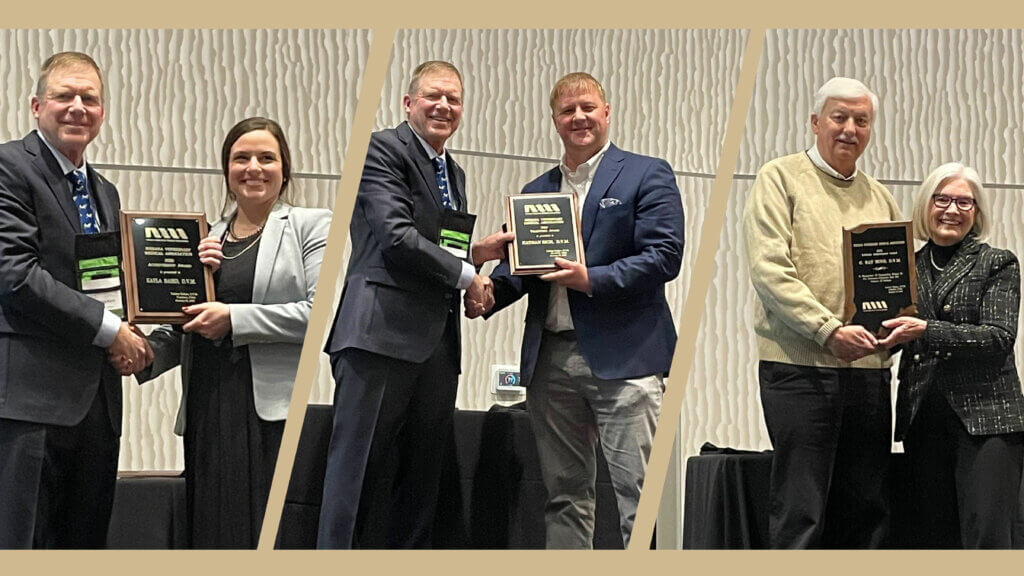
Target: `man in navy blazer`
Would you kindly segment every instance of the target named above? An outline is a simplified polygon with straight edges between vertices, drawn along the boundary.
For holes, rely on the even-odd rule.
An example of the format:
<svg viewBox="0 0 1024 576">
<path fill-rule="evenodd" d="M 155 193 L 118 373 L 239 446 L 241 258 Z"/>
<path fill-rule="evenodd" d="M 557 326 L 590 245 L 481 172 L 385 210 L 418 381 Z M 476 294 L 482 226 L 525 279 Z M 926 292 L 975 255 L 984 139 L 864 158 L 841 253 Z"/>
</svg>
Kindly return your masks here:
<svg viewBox="0 0 1024 576">
<path fill-rule="evenodd" d="M 108 355 L 140 367 L 152 357 L 145 341 L 99 301 L 79 291 L 76 264 L 76 236 L 118 231 L 119 198 L 116 188 L 85 162 L 85 148 L 96 136 L 104 118 L 102 78 L 95 62 L 86 54 L 67 52 L 53 55 L 43 64 L 31 108 L 39 128 L 23 139 L 0 144 L 0 462 L 0 548 L 102 548 L 105 544 L 116 478 L 121 426 L 121 379 L 108 361 Z"/>
<path fill-rule="evenodd" d="M 624 547 L 628 544 L 664 389 L 662 377 L 669 369 L 677 337 L 663 287 L 679 273 L 683 251 L 683 214 L 680 195 L 671 168 L 665 161 L 622 151 L 607 140 L 610 109 L 600 83 L 587 73 L 572 73 L 559 80 L 551 92 L 552 119 L 566 150 L 560 165 L 524 186 L 523 193 L 574 192 L 582 199 L 581 225 L 586 265 L 555 259 L 560 270 L 536 277 L 512 276 L 504 262 L 493 273 L 495 305 L 491 313 L 507 306 L 525 294 L 529 296 L 520 367 L 548 496 L 545 514 L 548 548 L 592 548 L 597 444 L 600 439 L 616 495 Z M 482 307 L 467 302 L 467 315 L 472 316 Z"/>
<path fill-rule="evenodd" d="M 452 229 L 454 221 L 467 216 L 464 172 L 445 150 L 445 143 L 458 127 L 462 112 L 462 76 L 451 63 L 429 60 L 416 68 L 403 102 L 409 122 L 372 134 L 350 227 L 352 249 L 339 309 L 325 350 L 330 354 L 335 381 L 334 424 L 327 463 L 318 539 L 318 548 L 349 548 L 361 545 L 394 548 L 423 548 L 432 546 L 432 529 L 443 459 L 450 437 L 460 365 L 459 290 L 465 290 L 477 301 L 492 302 L 490 279 L 476 273 L 477 265 L 501 257 L 511 234 L 494 234 L 473 245 L 471 254 L 455 254 L 440 245 L 442 227 Z M 387 477 L 394 477 L 390 510 L 367 512 Z M 381 543 L 366 531 L 368 516 L 390 519 Z M 391 475 L 388 468 L 396 461 L 397 469 Z"/>
</svg>

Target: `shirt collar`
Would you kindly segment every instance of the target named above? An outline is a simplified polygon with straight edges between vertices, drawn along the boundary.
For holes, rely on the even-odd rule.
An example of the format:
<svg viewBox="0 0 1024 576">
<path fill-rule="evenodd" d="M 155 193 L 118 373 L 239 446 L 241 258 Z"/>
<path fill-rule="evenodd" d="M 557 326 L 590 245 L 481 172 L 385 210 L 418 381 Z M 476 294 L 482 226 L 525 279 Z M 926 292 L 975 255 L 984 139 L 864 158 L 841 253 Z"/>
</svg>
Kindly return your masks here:
<svg viewBox="0 0 1024 576">
<path fill-rule="evenodd" d="M 821 155 L 816 143 L 805 151 L 812 163 L 818 168 L 830 176 L 839 180 L 850 181 L 854 180 L 858 174 L 858 170 L 855 168 L 854 172 L 848 177 L 842 175 L 826 162 Z"/>
<path fill-rule="evenodd" d="M 84 155 L 81 167 L 76 167 L 64 154 L 60 152 L 51 145 L 40 130 L 36 129 L 35 131 L 40 138 L 56 159 L 62 170 L 65 176 L 74 171 L 78 171 L 84 175 L 87 174 L 87 165 Z"/>
<path fill-rule="evenodd" d="M 604 154 L 610 148 L 610 139 L 601 149 L 585 162 L 576 167 L 575 171 L 570 170 L 566 164 L 564 154 L 561 160 L 559 167 L 564 178 L 574 181 L 581 181 L 592 180 L 598 166 Z"/>
<path fill-rule="evenodd" d="M 410 123 L 410 128 L 415 136 L 426 152 L 428 156 L 431 161 L 438 157 L 443 157 L 446 153 L 446 149 L 443 149 L 440 154 L 424 139 L 413 129 Z"/>
</svg>

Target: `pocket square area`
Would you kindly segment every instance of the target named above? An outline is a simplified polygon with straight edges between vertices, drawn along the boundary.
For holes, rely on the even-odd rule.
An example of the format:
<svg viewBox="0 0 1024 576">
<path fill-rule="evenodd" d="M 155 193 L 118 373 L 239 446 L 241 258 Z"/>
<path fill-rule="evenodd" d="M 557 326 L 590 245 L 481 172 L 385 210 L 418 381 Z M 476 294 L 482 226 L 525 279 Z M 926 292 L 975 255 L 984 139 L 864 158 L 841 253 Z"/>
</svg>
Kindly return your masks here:
<svg viewBox="0 0 1024 576">
<path fill-rule="evenodd" d="M 602 198 L 599 203 L 600 208 L 607 208 L 621 205 L 622 204 L 620 200 L 615 198 Z"/>
</svg>

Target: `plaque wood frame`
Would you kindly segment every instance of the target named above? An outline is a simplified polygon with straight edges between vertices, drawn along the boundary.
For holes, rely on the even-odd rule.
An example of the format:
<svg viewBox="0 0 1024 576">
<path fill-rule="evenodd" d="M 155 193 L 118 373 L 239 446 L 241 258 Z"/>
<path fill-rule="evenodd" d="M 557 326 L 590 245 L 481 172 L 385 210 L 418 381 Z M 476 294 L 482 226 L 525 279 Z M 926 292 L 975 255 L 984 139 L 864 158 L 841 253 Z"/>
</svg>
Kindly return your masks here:
<svg viewBox="0 0 1024 576">
<path fill-rule="evenodd" d="M 125 282 L 125 311 L 128 323 L 141 324 L 183 324 L 189 321 L 192 317 L 179 310 L 144 311 L 140 309 L 139 287 L 136 282 L 138 269 L 135 257 L 135 245 L 133 227 L 135 219 L 148 219 L 162 221 L 188 221 L 197 223 L 200 241 L 210 233 L 205 213 L 138 211 L 120 211 L 120 228 L 122 243 L 122 259 Z M 207 303 L 215 300 L 213 274 L 210 268 L 199 261 L 197 242 L 195 263 L 203 269 L 203 286 L 199 288 L 206 298 Z"/>
<path fill-rule="evenodd" d="M 856 293 L 856 278 L 853 240 L 855 235 L 871 234 L 873 230 L 889 230 L 902 229 L 903 235 L 895 235 L 905 240 L 906 255 L 903 264 L 895 263 L 899 267 L 897 271 L 903 273 L 906 280 L 910 301 L 909 305 L 900 306 L 893 310 L 887 304 L 887 309 L 862 313 L 886 319 L 908 315 L 916 316 L 918 312 L 917 275 L 912 222 L 908 221 L 892 221 L 890 222 L 866 223 L 850 228 L 843 228 L 844 289 L 845 297 L 843 314 L 844 324 L 851 324 L 859 312 L 858 299 Z M 882 336 L 884 329 L 880 327 L 872 332 Z M 893 264 L 887 261 L 886 265 Z"/>
<path fill-rule="evenodd" d="M 519 244 L 525 235 L 521 233 L 526 226 L 522 223 L 517 221 L 515 208 L 518 203 L 538 203 L 546 200 L 560 202 L 567 201 L 573 216 L 568 220 L 572 229 L 570 239 L 574 243 L 576 258 L 572 260 L 586 266 L 581 224 L 581 215 L 578 198 L 575 193 L 545 192 L 544 193 L 514 194 L 505 197 L 505 204 L 506 220 L 515 236 L 515 240 L 509 244 L 509 262 L 510 270 L 513 275 L 538 275 L 561 270 L 557 265 L 552 264 L 531 264 L 523 261 L 522 249 Z"/>
</svg>

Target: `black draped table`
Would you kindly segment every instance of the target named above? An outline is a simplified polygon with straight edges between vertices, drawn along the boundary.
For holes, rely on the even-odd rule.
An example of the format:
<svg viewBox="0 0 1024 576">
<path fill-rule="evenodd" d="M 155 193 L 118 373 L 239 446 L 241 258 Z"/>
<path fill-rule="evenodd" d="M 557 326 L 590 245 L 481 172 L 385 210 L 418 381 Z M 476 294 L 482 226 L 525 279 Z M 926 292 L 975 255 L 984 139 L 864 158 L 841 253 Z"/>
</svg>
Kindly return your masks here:
<svg viewBox="0 0 1024 576">
<path fill-rule="evenodd" d="M 184 478 L 172 473 L 156 473 L 134 472 L 121 474 L 117 480 L 107 547 L 111 549 L 179 549 L 188 547 L 188 528 L 186 514 Z"/>
<path fill-rule="evenodd" d="M 456 411 L 453 449 L 448 453 L 435 522 L 435 546 L 439 548 L 508 549 L 535 549 L 544 547 L 545 532 L 543 514 L 546 491 L 541 480 L 537 455 L 528 414 L 520 409 L 496 406 L 490 411 Z M 327 452 L 331 433 L 333 412 L 330 405 L 310 405 L 307 410 L 278 533 L 277 547 L 288 549 L 315 547 Z M 618 526 L 618 513 L 604 458 L 599 456 L 598 468 L 595 548 L 623 548 Z M 369 547 L 379 546 L 388 517 L 383 513 L 372 515 L 373 520 L 362 540 Z M 381 502 L 373 505 L 380 510 L 387 509 Z M 387 495 L 389 490 L 379 490 L 380 494 Z"/>
<path fill-rule="evenodd" d="M 768 524 L 769 484 L 773 452 L 746 452 L 705 445 L 701 455 L 688 458 L 686 471 L 683 537 L 683 549 L 763 549 L 768 547 Z M 910 548 L 934 548 L 929 542 L 938 537 L 945 538 L 957 532 L 957 526 L 928 524 L 922 508 L 932 504 L 915 497 L 910 488 L 904 454 L 894 453 L 891 457 L 890 480 L 891 521 L 888 547 L 899 549 Z"/>
</svg>

